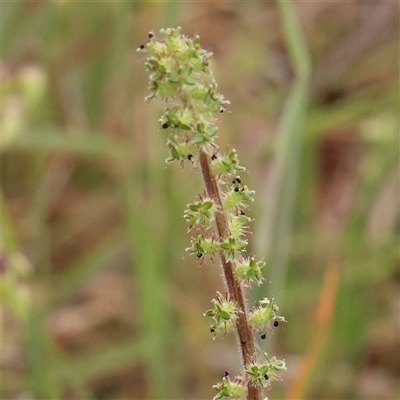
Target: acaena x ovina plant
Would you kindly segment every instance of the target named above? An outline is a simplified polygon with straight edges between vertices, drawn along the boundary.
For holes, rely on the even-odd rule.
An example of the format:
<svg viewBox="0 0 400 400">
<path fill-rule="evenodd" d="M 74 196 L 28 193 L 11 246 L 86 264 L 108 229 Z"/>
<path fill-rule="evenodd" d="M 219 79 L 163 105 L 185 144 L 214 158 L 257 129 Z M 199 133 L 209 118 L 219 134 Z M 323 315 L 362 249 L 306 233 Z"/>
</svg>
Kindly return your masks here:
<svg viewBox="0 0 400 400">
<path fill-rule="evenodd" d="M 278 379 L 277 371 L 286 370 L 284 361 L 271 357 L 264 353 L 255 339 L 258 335 L 263 339 L 272 329 L 271 325 L 277 326 L 286 319 L 277 314 L 278 308 L 273 299 L 266 298 L 256 303 L 253 309 L 248 311 L 242 287 L 263 284 L 262 270 L 265 266 L 265 261 L 258 261 L 252 256 L 244 255 L 248 243 L 246 238 L 247 224 L 251 219 L 245 215 L 249 202 L 253 201 L 254 191 L 249 189 L 242 181 L 241 174 L 246 170 L 239 162 L 235 149 L 223 154 L 215 141 L 217 134 L 217 114 L 223 112 L 229 103 L 217 90 L 217 85 L 208 64 L 212 53 L 201 48 L 198 35 L 193 40 L 182 34 L 180 28 L 160 30 L 160 38 L 150 31 L 147 44 L 139 46 L 138 50 L 146 55 L 145 63 L 149 76 L 150 95 L 146 97 L 147 101 L 159 97 L 166 101 L 167 106 L 159 121 L 168 136 L 167 142 L 170 152 L 167 163 L 177 160 L 182 164 L 188 162 L 192 167 L 201 169 L 205 187 L 205 196 L 200 196 L 185 209 L 184 216 L 193 234 L 191 245 L 186 250 L 197 257 L 201 263 L 204 257 L 219 258 L 222 265 L 226 294 L 217 292 L 211 308 L 203 314 L 211 319 L 210 332 L 214 338 L 231 330 L 236 332 L 242 360 L 242 370 L 239 376 L 232 379 L 226 371 L 221 381 L 213 386 L 218 392 L 214 399 L 224 398 L 261 400 L 264 389 L 269 387 L 272 381 Z"/>
</svg>

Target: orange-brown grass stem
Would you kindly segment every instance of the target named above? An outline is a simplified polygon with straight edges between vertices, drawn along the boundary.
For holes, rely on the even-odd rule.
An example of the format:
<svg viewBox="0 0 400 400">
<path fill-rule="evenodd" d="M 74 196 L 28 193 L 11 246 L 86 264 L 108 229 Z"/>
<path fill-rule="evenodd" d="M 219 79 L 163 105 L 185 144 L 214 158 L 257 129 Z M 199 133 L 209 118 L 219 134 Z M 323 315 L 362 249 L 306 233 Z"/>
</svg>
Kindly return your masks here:
<svg viewBox="0 0 400 400">
<path fill-rule="evenodd" d="M 305 399 L 307 388 L 311 380 L 313 370 L 327 342 L 334 313 L 340 277 L 339 262 L 334 255 L 329 259 L 319 303 L 316 314 L 316 318 L 314 321 L 313 334 L 311 338 L 309 346 L 300 361 L 298 371 L 288 391 L 287 398 L 289 400 Z"/>
</svg>

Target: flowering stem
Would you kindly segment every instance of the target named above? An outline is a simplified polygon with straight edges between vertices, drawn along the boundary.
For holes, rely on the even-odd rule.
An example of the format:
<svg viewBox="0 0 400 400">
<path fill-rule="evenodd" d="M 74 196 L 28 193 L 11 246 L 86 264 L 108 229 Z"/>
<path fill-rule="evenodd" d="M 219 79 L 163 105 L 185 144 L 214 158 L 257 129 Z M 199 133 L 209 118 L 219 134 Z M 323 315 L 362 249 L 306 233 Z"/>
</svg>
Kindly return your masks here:
<svg viewBox="0 0 400 400">
<path fill-rule="evenodd" d="M 202 315 L 214 319 L 210 329 L 214 339 L 220 334 L 225 335 L 228 330 L 234 330 L 237 334 L 242 362 L 240 374 L 232 379 L 226 371 L 220 382 L 212 387 L 218 391 L 213 400 L 228 398 L 239 400 L 261 400 L 264 388 L 270 387 L 271 381 L 279 379 L 278 372 L 286 369 L 284 361 L 271 357 L 255 346 L 254 335 L 259 335 L 265 340 L 268 331 L 272 332 L 271 324 L 277 327 L 280 322 L 286 322 L 285 318 L 277 314 L 278 308 L 273 299 L 263 298 L 248 312 L 242 287 L 263 283 L 262 271 L 266 263 L 244 255 L 248 242 L 246 238 L 247 228 L 245 224 L 252 220 L 244 214 L 249 202 L 253 201 L 254 192 L 243 183 L 240 174 L 246 170 L 239 163 L 236 151 L 232 150 L 223 155 L 215 141 L 217 130 L 215 114 L 223 112 L 229 103 L 217 90 L 217 85 L 208 66 L 211 53 L 201 49 L 198 37 L 191 39 L 180 33 L 180 29 L 169 28 L 161 31 L 162 39 L 150 31 L 148 44 L 139 46 L 138 51 L 147 54 L 146 67 L 150 75 L 149 83 L 150 95 L 145 98 L 149 101 L 157 96 L 166 99 L 168 103 L 159 121 L 162 129 L 168 133 L 167 144 L 171 153 L 166 162 L 179 161 L 182 167 L 186 161 L 194 168 L 201 168 L 207 196 L 199 196 L 198 200 L 187 205 L 184 217 L 190 225 L 189 230 L 196 228 L 196 232 L 187 251 L 203 261 L 204 257 L 210 257 L 211 261 L 219 255 L 221 261 L 226 289 L 225 295 L 218 292 L 212 302 L 212 307 Z M 221 184 L 226 190 L 220 190 Z"/>
<path fill-rule="evenodd" d="M 240 284 L 235 278 L 233 272 L 233 267 L 232 262 L 226 259 L 223 252 L 220 252 L 220 256 L 222 265 L 225 283 L 229 294 L 237 304 L 239 309 L 238 317 L 236 321 L 236 326 L 242 357 L 242 362 L 243 366 L 248 365 L 255 353 L 254 339 L 248 323 L 246 305 L 243 290 Z M 212 173 L 209 161 L 209 156 L 201 149 L 199 156 L 200 165 L 207 194 L 221 208 L 215 212 L 215 217 L 216 225 L 220 242 L 231 236 L 221 200 L 218 184 L 216 178 Z M 248 400 L 261 400 L 262 396 L 261 387 L 254 387 L 249 381 L 248 388 Z"/>
</svg>

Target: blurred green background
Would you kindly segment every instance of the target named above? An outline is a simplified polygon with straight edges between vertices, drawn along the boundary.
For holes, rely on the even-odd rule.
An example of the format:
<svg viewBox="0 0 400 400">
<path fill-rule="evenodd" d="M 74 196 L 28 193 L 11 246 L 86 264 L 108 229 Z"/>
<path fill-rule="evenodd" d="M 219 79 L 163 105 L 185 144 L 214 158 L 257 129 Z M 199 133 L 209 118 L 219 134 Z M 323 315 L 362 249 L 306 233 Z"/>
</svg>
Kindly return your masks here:
<svg viewBox="0 0 400 400">
<path fill-rule="evenodd" d="M 219 145 L 237 149 L 241 163 L 247 167 L 246 184 L 257 193 L 251 212 L 250 252 L 267 261 L 265 276 L 270 282 L 248 294 L 251 299 L 274 295 L 289 323 L 279 327 L 273 337 L 262 344 L 269 353 L 286 359 L 288 370 L 267 394 L 272 399 L 399 399 L 399 209 L 398 205 L 399 13 L 395 2 L 295 2 L 293 15 L 287 3 L 261 2 L 176 2 L 3 1 L 2 6 L 2 261 L 2 398 L 7 400 L 88 399 L 210 399 L 215 394 L 212 388 L 226 370 L 237 374 L 239 361 L 233 336 L 213 341 L 208 331 L 209 322 L 202 315 L 217 290 L 224 290 L 218 266 L 205 263 L 200 267 L 184 251 L 191 239 L 182 216 L 186 204 L 203 191 L 200 174 L 186 165 L 183 171 L 177 163 L 164 168 L 168 150 L 157 122 L 163 102 L 144 103 L 148 85 L 142 55 L 135 51 L 151 30 L 180 25 L 186 35 L 200 34 L 202 46 L 213 51 L 212 67 L 221 91 L 232 104 L 220 118 Z M 295 27 L 298 18 L 306 46 Z"/>
</svg>

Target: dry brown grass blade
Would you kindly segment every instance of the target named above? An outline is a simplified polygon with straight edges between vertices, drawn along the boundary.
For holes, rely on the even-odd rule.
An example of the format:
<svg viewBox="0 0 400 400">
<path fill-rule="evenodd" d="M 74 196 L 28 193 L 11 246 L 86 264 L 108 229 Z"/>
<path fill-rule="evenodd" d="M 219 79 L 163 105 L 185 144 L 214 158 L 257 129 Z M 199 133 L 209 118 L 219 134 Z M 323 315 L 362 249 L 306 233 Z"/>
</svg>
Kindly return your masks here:
<svg viewBox="0 0 400 400">
<path fill-rule="evenodd" d="M 333 318 L 338 288 L 340 274 L 339 269 L 339 263 L 336 256 L 331 256 L 328 260 L 328 266 L 326 270 L 323 287 L 321 292 L 319 305 L 316 311 L 316 316 L 313 322 L 314 326 L 313 331 L 308 348 L 300 359 L 298 371 L 288 391 L 287 400 L 296 400 L 303 399 L 308 385 L 311 379 L 313 370 L 325 346 L 329 335 L 331 323 Z"/>
</svg>

